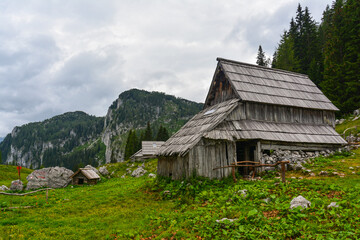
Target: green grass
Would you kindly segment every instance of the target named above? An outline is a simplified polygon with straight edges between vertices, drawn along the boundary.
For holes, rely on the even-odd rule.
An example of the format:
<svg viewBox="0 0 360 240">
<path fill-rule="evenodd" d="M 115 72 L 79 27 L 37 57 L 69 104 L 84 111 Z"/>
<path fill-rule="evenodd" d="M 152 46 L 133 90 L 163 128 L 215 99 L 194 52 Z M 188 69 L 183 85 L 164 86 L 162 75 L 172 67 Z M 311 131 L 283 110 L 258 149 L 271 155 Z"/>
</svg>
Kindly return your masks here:
<svg viewBox="0 0 360 240">
<path fill-rule="evenodd" d="M 330 172 L 335 168 L 346 175 L 342 178 L 334 175 L 310 177 L 302 172 L 287 172 L 288 183 L 284 184 L 273 176 L 261 181 L 249 181 L 239 180 L 235 184 L 231 178 L 220 180 L 212 180 L 197 178 L 181 181 L 174 181 L 164 178 L 151 179 L 146 176 L 139 178 L 126 177 L 121 178 L 128 168 L 132 170 L 142 163 L 127 162 L 108 165 L 109 172 L 113 173 L 114 178 L 104 179 L 95 186 L 71 187 L 49 191 L 49 198 L 46 203 L 45 192 L 23 197 L 7 196 L 0 195 L 0 239 L 175 239 L 348 239 L 357 239 L 360 234 L 359 224 L 360 220 L 360 167 L 360 150 L 355 150 L 353 155 L 337 155 L 326 158 L 316 158 L 306 167 L 316 173 L 324 169 Z M 301 194 L 312 203 L 310 208 L 302 210 L 298 209 L 289 210 L 290 201 Z M 151 172 L 155 172 L 157 160 L 153 159 L 145 163 L 145 168 Z M 337 202 L 341 207 L 328 209 L 327 206 L 332 202 Z M 215 221 L 222 218 L 237 219 L 233 222 L 226 221 L 221 223 Z M 248 194 L 245 198 L 238 192 L 246 188 Z M 10 207 L 32 206 L 33 208 L 24 208 L 10 209 Z M 290 179 L 292 175 L 302 176 L 303 179 Z M 349 167 L 354 167 L 355 174 L 351 173 Z M 265 197 L 271 199 L 269 203 L 264 202 Z"/>
<path fill-rule="evenodd" d="M 17 166 L 7 165 L 0 165 L 0 185 L 5 185 L 8 187 L 10 187 L 11 183 L 11 181 L 16 180 L 18 179 L 18 175 Z M 33 170 L 25 168 L 22 168 L 21 171 L 21 179 L 25 185 L 27 183 L 26 176 L 30 174 Z"/>
<path fill-rule="evenodd" d="M 340 134 L 343 134 L 344 131 L 349 128 L 353 128 L 352 129 L 345 132 L 346 136 L 350 136 L 349 135 L 351 132 L 354 136 L 355 135 L 359 133 L 360 133 L 360 118 L 354 121 L 353 120 L 352 121 L 353 117 L 347 117 L 345 121 L 341 124 L 340 124 L 335 127 L 336 131 Z M 357 125 L 357 129 L 355 128 Z"/>
</svg>

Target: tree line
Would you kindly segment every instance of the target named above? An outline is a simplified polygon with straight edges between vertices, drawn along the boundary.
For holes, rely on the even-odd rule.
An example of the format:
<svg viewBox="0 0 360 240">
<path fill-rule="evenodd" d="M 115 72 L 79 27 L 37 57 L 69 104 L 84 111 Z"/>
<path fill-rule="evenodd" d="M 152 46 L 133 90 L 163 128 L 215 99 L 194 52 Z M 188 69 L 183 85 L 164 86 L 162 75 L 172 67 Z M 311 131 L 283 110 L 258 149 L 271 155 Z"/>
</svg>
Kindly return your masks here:
<svg viewBox="0 0 360 240">
<path fill-rule="evenodd" d="M 128 136 L 126 142 L 124 155 L 124 159 L 126 160 L 130 158 L 131 156 L 142 148 L 142 141 L 165 141 L 169 139 L 169 134 L 167 129 L 161 125 L 160 126 L 157 131 L 156 135 L 153 135 L 153 131 L 149 121 L 148 120 L 146 130 L 138 130 L 132 129 L 128 132 Z"/>
<path fill-rule="evenodd" d="M 280 41 L 273 55 L 272 60 L 266 58 L 265 54 L 260 45 L 258 50 L 257 61 L 258 65 L 291 71 L 306 74 L 340 110 L 342 115 L 360 107 L 360 1 L 356 0 L 335 0 L 331 6 L 327 6 L 323 14 L 321 23 L 316 23 L 306 6 L 304 10 L 299 3 L 296 13 L 296 17 L 291 19 L 289 29 L 282 34 Z"/>
</svg>

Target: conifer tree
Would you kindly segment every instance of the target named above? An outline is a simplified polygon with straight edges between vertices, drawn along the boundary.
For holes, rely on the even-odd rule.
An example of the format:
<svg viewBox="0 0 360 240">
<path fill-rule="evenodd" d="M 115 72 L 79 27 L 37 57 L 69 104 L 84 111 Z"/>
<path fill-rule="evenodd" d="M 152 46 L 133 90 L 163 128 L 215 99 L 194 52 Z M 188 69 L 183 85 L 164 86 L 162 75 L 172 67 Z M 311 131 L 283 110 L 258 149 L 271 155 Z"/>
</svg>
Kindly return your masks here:
<svg viewBox="0 0 360 240">
<path fill-rule="evenodd" d="M 262 66 L 266 66 L 267 64 L 265 53 L 263 51 L 261 45 L 259 45 L 257 59 L 256 64 Z"/>
<path fill-rule="evenodd" d="M 151 126 L 150 127 L 150 123 L 148 120 L 147 125 L 144 136 L 144 141 L 151 141 L 153 140 Z"/>
<path fill-rule="evenodd" d="M 161 125 L 160 126 L 156 137 L 156 141 L 164 141 L 168 140 L 169 136 L 167 129 Z"/>
</svg>

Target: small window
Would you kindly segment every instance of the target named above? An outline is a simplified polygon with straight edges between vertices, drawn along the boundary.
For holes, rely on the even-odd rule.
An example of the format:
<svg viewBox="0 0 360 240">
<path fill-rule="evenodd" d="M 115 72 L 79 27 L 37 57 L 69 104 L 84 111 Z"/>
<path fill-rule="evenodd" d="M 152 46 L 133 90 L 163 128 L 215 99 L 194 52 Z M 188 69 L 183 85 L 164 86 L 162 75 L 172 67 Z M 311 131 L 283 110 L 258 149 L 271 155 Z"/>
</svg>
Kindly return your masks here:
<svg viewBox="0 0 360 240">
<path fill-rule="evenodd" d="M 206 111 L 204 115 L 208 115 L 215 112 L 216 109 L 213 109 L 209 110 L 207 112 Z"/>
</svg>

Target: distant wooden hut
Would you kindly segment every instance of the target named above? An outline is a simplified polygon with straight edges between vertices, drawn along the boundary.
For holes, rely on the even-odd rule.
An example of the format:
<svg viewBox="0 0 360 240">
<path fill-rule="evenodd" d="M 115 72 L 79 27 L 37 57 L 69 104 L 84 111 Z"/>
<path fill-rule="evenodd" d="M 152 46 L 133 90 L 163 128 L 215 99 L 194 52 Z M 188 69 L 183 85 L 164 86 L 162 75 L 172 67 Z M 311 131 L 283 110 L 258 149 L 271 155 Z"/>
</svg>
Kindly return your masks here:
<svg viewBox="0 0 360 240">
<path fill-rule="evenodd" d="M 182 128 L 163 144 L 158 153 L 158 175 L 171 177 L 175 179 L 187 178 L 194 174 L 211 178 L 222 178 L 231 175 L 231 168 L 225 168 L 212 170 L 216 167 L 229 165 L 238 161 L 261 161 L 262 153 L 271 150 L 300 150 L 313 151 L 338 148 L 347 142 L 334 131 L 335 121 L 335 116 L 334 112 L 338 110 L 331 102 L 306 75 L 218 58 L 218 64 L 204 105 L 204 109 L 187 122 Z M 244 168 L 239 171 L 245 175 L 248 169 Z"/>
<path fill-rule="evenodd" d="M 70 178 L 72 178 L 72 184 L 75 185 L 91 184 L 95 185 L 100 180 L 100 176 L 94 171 L 92 169 L 86 168 L 81 168 L 77 170 Z"/>
<path fill-rule="evenodd" d="M 159 149 L 164 143 L 164 141 L 142 141 L 142 149 L 141 149 L 130 157 L 130 159 L 135 161 L 148 159 L 157 157 L 157 153 Z"/>
</svg>

